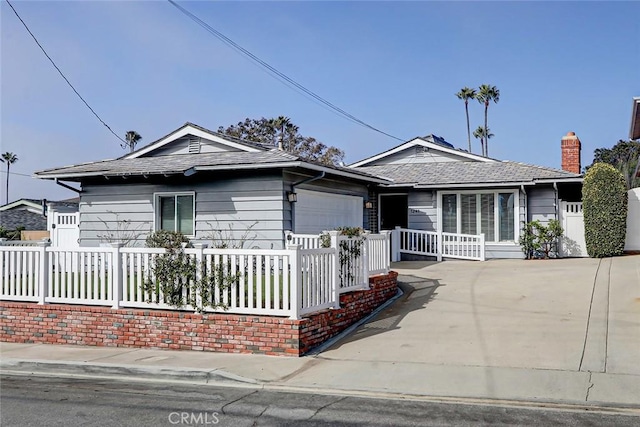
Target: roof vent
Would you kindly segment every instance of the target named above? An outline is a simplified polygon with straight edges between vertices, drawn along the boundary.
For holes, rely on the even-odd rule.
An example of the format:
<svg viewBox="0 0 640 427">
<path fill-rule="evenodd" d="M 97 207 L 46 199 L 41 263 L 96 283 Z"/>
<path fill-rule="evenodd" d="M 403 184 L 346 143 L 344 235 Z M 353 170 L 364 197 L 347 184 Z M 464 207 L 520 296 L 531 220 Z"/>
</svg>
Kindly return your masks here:
<svg viewBox="0 0 640 427">
<path fill-rule="evenodd" d="M 198 137 L 190 135 L 188 138 L 188 150 L 189 154 L 200 154 L 201 139 Z"/>
<path fill-rule="evenodd" d="M 415 153 L 416 157 L 424 157 L 427 152 L 428 154 L 428 147 L 420 146 L 416 146 L 415 149 Z"/>
</svg>

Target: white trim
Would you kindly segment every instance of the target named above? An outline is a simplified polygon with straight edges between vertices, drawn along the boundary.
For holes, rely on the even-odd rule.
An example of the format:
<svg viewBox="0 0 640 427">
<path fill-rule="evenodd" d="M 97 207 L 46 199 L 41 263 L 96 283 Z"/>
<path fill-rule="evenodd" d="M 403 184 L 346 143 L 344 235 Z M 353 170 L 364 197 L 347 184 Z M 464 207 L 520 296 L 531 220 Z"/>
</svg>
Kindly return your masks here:
<svg viewBox="0 0 640 427">
<path fill-rule="evenodd" d="M 22 205 L 32 208 L 39 211 L 36 213 L 41 213 L 42 211 L 42 205 L 24 199 L 20 199 L 0 207 L 0 211 L 6 211 Z"/>
<path fill-rule="evenodd" d="M 470 153 L 449 148 L 442 146 L 442 145 L 430 142 L 421 138 L 415 138 L 387 151 L 359 161 L 349 165 L 349 167 L 359 167 L 408 149 L 415 146 L 420 146 L 429 148 L 429 149 L 470 159 L 485 162 L 496 162 L 495 159 L 488 158 Z"/>
<path fill-rule="evenodd" d="M 195 191 L 181 191 L 177 192 L 154 192 L 153 195 L 154 218 L 153 221 L 153 231 L 160 231 L 159 227 L 158 229 L 160 216 L 159 205 L 159 198 L 162 197 L 174 196 L 174 198 L 177 196 L 192 196 L 193 200 L 193 222 L 192 226 L 193 234 L 185 235 L 186 237 L 191 238 L 195 238 L 196 232 L 196 195 Z M 177 199 L 175 205 L 175 209 L 177 209 Z M 177 227 L 177 214 L 175 217 Z M 173 231 L 178 231 L 174 229 Z"/>
<path fill-rule="evenodd" d="M 413 185 L 413 188 L 420 189 L 438 189 L 443 188 L 447 189 L 480 188 L 486 189 L 496 187 L 511 187 L 524 185 L 527 186 L 533 186 L 537 183 L 533 182 L 502 182 L 492 183 L 488 182 L 486 183 L 471 183 L 463 184 L 465 183 L 455 184 L 419 184 Z M 463 189 L 458 191 L 464 191 Z"/>
<path fill-rule="evenodd" d="M 498 194 L 503 193 L 514 193 L 514 240 L 504 241 L 497 240 L 491 241 L 485 240 L 485 244 L 490 245 L 514 245 L 519 246 L 520 216 L 520 189 L 512 189 L 509 191 L 502 190 L 488 189 L 486 191 L 476 190 L 445 190 L 437 192 L 437 230 L 442 231 L 442 206 L 443 208 L 442 197 L 443 194 L 457 194 L 456 203 L 457 217 L 456 215 L 457 228 L 456 233 L 461 232 L 461 217 L 460 213 L 461 203 L 461 194 L 494 194 L 494 239 L 500 239 L 499 217 Z"/>
<path fill-rule="evenodd" d="M 262 150 L 225 139 L 215 134 L 201 130 L 189 124 L 186 124 L 163 138 L 137 151 L 122 157 L 124 159 L 135 159 L 175 141 L 176 140 L 189 134 L 211 140 L 220 144 L 247 152 L 258 152 Z"/>
</svg>

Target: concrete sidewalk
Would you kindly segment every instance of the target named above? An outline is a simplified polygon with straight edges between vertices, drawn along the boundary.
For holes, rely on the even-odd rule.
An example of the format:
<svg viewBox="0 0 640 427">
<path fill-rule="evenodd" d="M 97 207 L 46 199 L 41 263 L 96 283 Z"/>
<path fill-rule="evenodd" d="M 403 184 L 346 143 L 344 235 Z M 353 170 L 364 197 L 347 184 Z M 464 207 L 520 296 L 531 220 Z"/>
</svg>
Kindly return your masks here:
<svg viewBox="0 0 640 427">
<path fill-rule="evenodd" d="M 422 263 L 399 263 L 393 267 L 403 275 L 406 295 L 366 324 L 319 355 L 293 358 L 201 352 L 0 343 L 1 367 L 3 373 L 67 375 L 129 379 L 182 381 L 191 383 L 315 391 L 338 393 L 435 399 L 485 399 L 543 404 L 547 403 L 640 409 L 640 257 L 623 257 L 603 260 L 512 261 Z"/>
</svg>

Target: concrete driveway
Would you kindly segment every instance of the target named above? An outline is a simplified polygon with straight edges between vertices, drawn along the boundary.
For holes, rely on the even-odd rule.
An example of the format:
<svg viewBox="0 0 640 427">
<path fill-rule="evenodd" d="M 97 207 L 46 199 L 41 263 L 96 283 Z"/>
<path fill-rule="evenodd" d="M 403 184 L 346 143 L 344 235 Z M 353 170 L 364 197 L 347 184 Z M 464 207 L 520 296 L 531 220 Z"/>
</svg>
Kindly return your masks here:
<svg viewBox="0 0 640 427">
<path fill-rule="evenodd" d="M 604 259 L 520 260 L 499 260 L 483 262 L 450 261 L 440 262 L 400 262 L 392 266 L 408 284 L 405 297 L 347 338 L 323 353 L 322 358 L 346 361 L 393 362 L 465 367 L 495 367 L 614 373 L 640 375 L 640 255 Z"/>
</svg>

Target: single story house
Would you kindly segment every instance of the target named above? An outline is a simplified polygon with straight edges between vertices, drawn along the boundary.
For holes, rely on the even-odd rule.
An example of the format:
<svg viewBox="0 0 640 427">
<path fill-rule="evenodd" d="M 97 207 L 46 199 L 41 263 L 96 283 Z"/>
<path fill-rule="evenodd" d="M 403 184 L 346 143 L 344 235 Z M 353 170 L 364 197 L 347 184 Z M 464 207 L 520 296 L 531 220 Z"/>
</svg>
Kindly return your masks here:
<svg viewBox="0 0 640 427">
<path fill-rule="evenodd" d="M 120 233 L 136 236 L 131 243 L 141 245 L 151 230 L 166 229 L 180 231 L 196 240 L 209 241 L 224 238 L 237 246 L 247 236 L 244 247 L 282 248 L 286 230 L 307 234 L 343 226 L 360 226 L 373 231 L 402 227 L 470 234 L 485 234 L 487 258 L 518 258 L 523 256 L 517 241 L 523 221 L 536 219 L 547 220 L 560 217 L 560 202 L 579 202 L 581 197 L 580 141 L 572 132 L 562 139 L 563 170 L 487 158 L 456 149 L 441 138 L 431 135 L 415 139 L 346 167 L 322 165 L 258 144 L 229 137 L 193 124 L 187 123 L 164 137 L 121 158 L 41 171 L 34 176 L 54 181 L 77 190 L 80 195 L 80 246 L 96 246 L 104 242 L 104 236 Z"/>
<path fill-rule="evenodd" d="M 373 229 L 391 229 L 397 226 L 411 229 L 468 234 L 485 234 L 486 258 L 522 258 L 523 254 L 518 242 L 521 229 L 525 221 L 539 220 L 544 223 L 552 219 L 561 220 L 562 202 L 580 202 L 582 183 L 580 158 L 581 142 L 572 131 L 561 140 L 562 170 L 509 161 L 502 161 L 477 155 L 455 148 L 443 139 L 433 135 L 415 138 L 391 149 L 349 165 L 354 169 L 391 180 L 393 182 L 380 184 L 377 189 L 377 206 L 371 211 L 370 224 Z M 572 239 L 571 250 L 564 255 L 585 256 L 583 230 L 570 237 Z"/>
<path fill-rule="evenodd" d="M 41 171 L 34 175 L 39 178 L 52 179 L 70 188 L 80 185 L 76 190 L 80 196 L 79 242 L 81 246 L 97 246 L 112 240 L 127 240 L 136 245 L 143 245 L 145 237 L 153 230 L 180 231 L 192 239 L 205 241 L 224 240 L 231 245 L 249 248 L 278 249 L 284 246 L 284 231 L 294 230 L 298 233 L 316 233 L 344 225 L 370 227 L 363 207 L 376 185 L 391 182 L 354 168 L 330 166 L 307 161 L 296 156 L 251 142 L 235 139 L 190 123 L 186 124 L 152 143 L 120 158 Z"/>
</svg>

